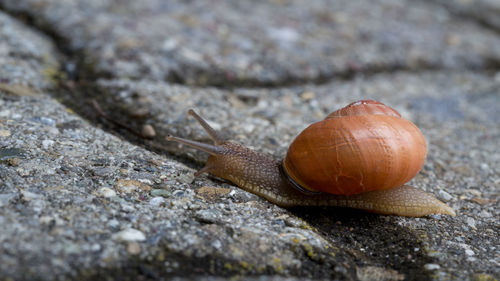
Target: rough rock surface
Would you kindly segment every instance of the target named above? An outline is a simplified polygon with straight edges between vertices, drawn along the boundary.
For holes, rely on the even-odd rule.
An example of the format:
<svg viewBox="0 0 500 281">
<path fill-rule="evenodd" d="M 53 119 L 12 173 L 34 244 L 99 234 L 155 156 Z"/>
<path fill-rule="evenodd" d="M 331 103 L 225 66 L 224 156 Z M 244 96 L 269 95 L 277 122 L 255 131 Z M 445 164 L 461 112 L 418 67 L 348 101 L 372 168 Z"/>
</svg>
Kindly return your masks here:
<svg viewBox="0 0 500 281">
<path fill-rule="evenodd" d="M 484 13 L 488 25 L 464 11 L 468 1 L 437 2 L 366 1 L 318 2 L 306 6 L 300 1 L 215 2 L 111 1 L 0 0 L 0 87 L 0 280 L 131 279 L 223 280 L 229 277 L 256 280 L 498 280 L 500 273 L 500 225 L 499 221 L 500 153 L 498 149 L 500 108 L 500 40 L 488 1 L 475 6 L 479 16 Z M 194 180 L 193 172 L 200 167 L 207 155 L 163 141 L 167 133 L 208 142 L 206 134 L 185 112 L 194 107 L 226 136 L 280 159 L 296 133 L 334 109 L 361 98 L 377 99 L 392 106 L 421 128 L 429 144 L 429 155 L 423 170 L 411 183 L 434 194 L 455 209 L 457 217 L 400 218 L 337 208 L 309 208 L 283 209 L 218 179 L 204 175 Z M 128 131 L 101 117 L 91 101 L 95 100 L 111 118 L 128 126 Z M 138 136 L 147 124 L 157 134 L 149 140 Z"/>
<path fill-rule="evenodd" d="M 0 87 L 5 91 L 15 91 L 19 95 L 35 95 L 37 90 L 41 90 L 53 85 L 51 78 L 54 73 L 58 70 L 58 62 L 55 55 L 57 52 L 52 42 L 46 37 L 36 32 L 4 13 L 0 13 Z"/>
<path fill-rule="evenodd" d="M 486 0 L 469 0 L 465 1 L 459 0 L 454 0 L 450 1 L 444 0 L 432 0 L 447 8 L 450 12 L 459 16 L 466 20 L 470 19 L 477 22 L 485 28 L 498 32 L 500 31 L 500 19 L 498 16 L 500 12 L 500 2 L 496 1 Z"/>
<path fill-rule="evenodd" d="M 301 1 L 254 1 L 250 4 L 231 1 L 201 1 L 197 2 L 150 0 L 144 1 L 82 0 L 76 1 L 42 0 L 2 1 L 3 5 L 11 10 L 30 14 L 34 20 L 66 40 L 70 49 L 82 51 L 85 55 L 86 72 L 95 72 L 104 77 L 163 80 L 200 85 L 272 85 L 305 81 L 320 81 L 333 77 L 345 77 L 355 72 L 373 72 L 382 69 L 457 68 L 479 68 L 488 66 L 491 59 L 498 61 L 500 57 L 500 41 L 494 32 L 472 22 L 465 22 L 453 16 L 441 6 L 428 2 L 389 0 L 374 6 L 370 1 L 312 1 L 306 5 Z"/>
</svg>

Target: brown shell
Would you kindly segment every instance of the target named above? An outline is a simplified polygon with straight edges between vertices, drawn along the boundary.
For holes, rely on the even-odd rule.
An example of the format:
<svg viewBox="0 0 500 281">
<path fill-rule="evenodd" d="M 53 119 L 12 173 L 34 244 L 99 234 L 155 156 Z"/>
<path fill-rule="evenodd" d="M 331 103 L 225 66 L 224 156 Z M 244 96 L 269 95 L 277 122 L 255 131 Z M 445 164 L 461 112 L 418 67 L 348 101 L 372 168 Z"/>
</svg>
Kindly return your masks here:
<svg viewBox="0 0 500 281">
<path fill-rule="evenodd" d="M 329 114 L 325 119 L 330 119 L 336 117 L 358 115 L 385 115 L 397 117 L 401 118 L 401 115 L 394 109 L 380 102 L 373 100 L 361 100 L 352 103 L 340 109 Z"/>
<path fill-rule="evenodd" d="M 411 122 L 402 118 L 396 110 L 372 100 L 366 100 L 353 103 L 328 115 L 325 120 L 312 124 L 296 137 L 290 146 L 283 164 L 285 170 L 292 179 L 305 188 L 334 194 L 351 195 L 367 191 L 389 189 L 401 186 L 415 176 L 423 166 L 427 151 L 425 139 L 420 130 Z"/>
</svg>

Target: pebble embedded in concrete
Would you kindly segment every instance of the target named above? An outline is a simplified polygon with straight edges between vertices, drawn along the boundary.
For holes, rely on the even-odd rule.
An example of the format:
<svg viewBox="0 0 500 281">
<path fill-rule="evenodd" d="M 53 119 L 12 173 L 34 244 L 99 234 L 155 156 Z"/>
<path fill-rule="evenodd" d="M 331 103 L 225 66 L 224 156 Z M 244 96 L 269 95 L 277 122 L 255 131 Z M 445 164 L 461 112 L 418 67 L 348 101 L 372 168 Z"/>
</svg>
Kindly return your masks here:
<svg viewBox="0 0 500 281">
<path fill-rule="evenodd" d="M 138 241 L 142 241 L 146 240 L 146 237 L 144 233 L 136 229 L 130 228 L 121 231 L 113 235 L 113 239 L 118 241 L 133 242 Z"/>
</svg>

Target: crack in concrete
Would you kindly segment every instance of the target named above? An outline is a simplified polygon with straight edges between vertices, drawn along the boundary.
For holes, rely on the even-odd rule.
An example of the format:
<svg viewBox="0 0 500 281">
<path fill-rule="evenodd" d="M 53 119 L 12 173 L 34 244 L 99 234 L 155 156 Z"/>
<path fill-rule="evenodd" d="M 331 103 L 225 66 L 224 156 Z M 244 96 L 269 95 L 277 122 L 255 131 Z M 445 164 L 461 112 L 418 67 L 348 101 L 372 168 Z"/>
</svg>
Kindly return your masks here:
<svg viewBox="0 0 500 281">
<path fill-rule="evenodd" d="M 335 71 L 330 74 L 321 74 L 314 78 L 308 78 L 294 77 L 290 76 L 278 81 L 264 82 L 253 79 L 226 81 L 222 77 L 212 76 L 214 79 L 209 80 L 205 83 L 187 83 L 179 74 L 175 73 L 169 82 L 174 82 L 177 84 L 196 87 L 212 87 L 220 89 L 233 89 L 237 88 L 252 89 L 276 89 L 304 85 L 304 84 L 319 86 L 331 83 L 337 81 L 350 81 L 354 79 L 358 76 L 370 77 L 381 74 L 389 74 L 403 71 L 405 72 L 416 73 L 424 71 L 437 70 L 446 70 L 446 68 L 431 64 L 421 63 L 421 65 L 410 67 L 399 64 L 376 66 L 378 65 L 369 65 L 361 70 L 357 70 L 347 69 L 339 71 Z"/>
<path fill-rule="evenodd" d="M 426 0 L 427 3 L 431 3 L 439 6 L 447 10 L 451 16 L 453 16 L 455 20 L 459 20 L 462 21 L 466 20 L 477 25 L 482 28 L 490 31 L 500 35 L 500 27 L 493 24 L 484 18 L 484 16 L 478 15 L 476 11 L 470 12 L 466 12 L 459 9 L 453 7 L 453 5 L 446 1 L 444 2 L 437 0 Z M 482 7 L 482 11 L 487 9 L 486 7 Z M 499 23 L 500 25 L 500 20 Z"/>
<path fill-rule="evenodd" d="M 424 62 L 420 62 L 416 65 L 391 64 L 385 65 L 368 65 L 361 69 L 346 69 L 326 74 L 320 74 L 314 78 L 306 78 L 289 76 L 277 81 L 259 81 L 255 79 L 228 80 L 222 75 L 213 75 L 213 72 L 208 73 L 202 69 L 198 71 L 192 66 L 186 66 L 199 73 L 199 76 L 206 76 L 211 78 L 207 82 L 201 83 L 190 83 L 179 73 L 172 71 L 163 81 L 169 83 L 195 87 L 212 87 L 222 89 L 226 89 L 245 88 L 249 89 L 262 88 L 268 89 L 292 87 L 306 84 L 319 86 L 337 81 L 350 81 L 358 76 L 369 77 L 381 74 L 388 74 L 400 72 L 418 73 L 423 71 L 456 70 L 474 70 L 479 72 L 488 73 L 500 70 L 500 58 L 486 57 L 482 67 L 467 66 L 451 69 L 441 65 Z M 70 80 L 79 81 L 94 81 L 101 78 L 110 79 L 120 79 L 111 74 L 94 68 L 82 50 L 76 50 L 69 47 L 68 39 L 58 33 L 49 22 L 25 12 L 16 12 L 12 13 L 0 4 L 0 10 L 6 12 L 22 21 L 28 26 L 46 35 L 54 41 L 57 49 L 64 56 L 61 60 L 65 62 L 62 70 Z M 500 34 L 500 30 L 483 19 L 476 16 L 465 13 L 454 11 L 448 8 L 447 5 L 429 0 L 427 2 L 442 6 L 451 12 L 451 14 L 462 19 L 466 16 L 472 23 L 477 24 L 486 29 Z M 131 78 L 131 80 L 138 81 L 140 78 L 135 79 Z"/>
</svg>

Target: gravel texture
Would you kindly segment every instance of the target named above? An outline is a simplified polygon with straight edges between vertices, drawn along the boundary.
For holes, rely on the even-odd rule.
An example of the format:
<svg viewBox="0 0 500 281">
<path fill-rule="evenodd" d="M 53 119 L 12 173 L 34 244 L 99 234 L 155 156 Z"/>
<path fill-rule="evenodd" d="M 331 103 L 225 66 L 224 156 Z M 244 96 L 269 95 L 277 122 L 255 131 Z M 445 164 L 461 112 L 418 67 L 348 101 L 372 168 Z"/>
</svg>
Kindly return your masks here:
<svg viewBox="0 0 500 281">
<path fill-rule="evenodd" d="M 469 0 L 465 1 L 459 0 L 431 0 L 444 6 L 451 12 L 465 19 L 472 20 L 482 25 L 483 28 L 490 29 L 498 33 L 500 30 L 500 19 L 498 16 L 500 13 L 500 2 L 493 0 Z"/>
<path fill-rule="evenodd" d="M 2 210 L 0 218 L 3 227 L 0 237 L 2 252 L 0 270 L 2 276 L 17 279 L 40 279 L 47 280 L 67 278 L 90 279 L 100 276 L 135 279 L 138 274 L 148 277 L 206 274 L 227 275 L 242 273 L 277 274 L 311 276 L 328 276 L 328 271 L 310 259 L 310 255 L 333 264 L 335 253 L 354 264 L 353 259 L 315 231 L 304 221 L 281 209 L 226 185 L 235 191 L 210 194 L 218 191 L 215 184 L 205 178 L 193 183 L 192 170 L 183 165 L 132 145 L 92 127 L 76 116 L 66 112 L 64 107 L 47 98 L 27 97 L 11 100 L 2 95 L 2 130 L 10 132 L 10 136 L 1 138 L 0 145 L 2 186 L 0 199 Z M 348 272 L 336 274 L 346 277 Z"/>
<path fill-rule="evenodd" d="M 299 1 L 218 2 L 104 1 L 0 0 L 0 7 L 26 21 L 22 23 L 0 11 L 0 207 L 0 280 L 128 279 L 217 280 L 234 279 L 259 280 L 497 280 L 500 276 L 500 222 L 499 203 L 500 178 L 499 123 L 500 73 L 495 65 L 500 53 L 498 33 L 471 17 L 464 21 L 453 8 L 430 1 L 416 3 L 392 1 L 327 3 L 319 0 L 306 7 Z M 394 107 L 421 128 L 429 144 L 427 163 L 411 184 L 435 194 L 458 212 L 456 217 L 407 218 L 375 215 L 341 208 L 307 208 L 283 209 L 211 176 L 192 176 L 208 156 L 162 140 L 167 133 L 207 142 L 207 135 L 185 112 L 194 107 L 227 137 L 282 159 L 288 145 L 303 128 L 334 110 L 362 97 L 376 99 Z M 91 102 L 97 100 L 105 114 L 131 128 L 127 131 L 102 118 Z M 463 1 L 455 1 L 450 7 L 461 7 Z M 219 89 L 202 85 L 233 86 Z"/>
<path fill-rule="evenodd" d="M 12 92 L 13 91 L 20 95 L 34 95 L 41 90 L 54 84 L 50 78 L 58 69 L 58 62 L 55 56 L 56 50 L 52 42 L 45 36 L 33 31 L 23 24 L 0 12 L 0 89 Z"/>
</svg>

